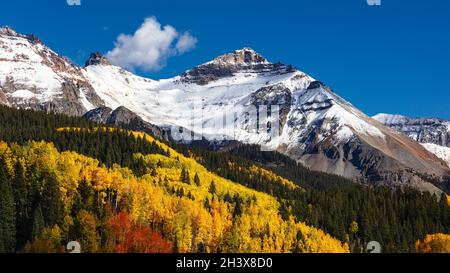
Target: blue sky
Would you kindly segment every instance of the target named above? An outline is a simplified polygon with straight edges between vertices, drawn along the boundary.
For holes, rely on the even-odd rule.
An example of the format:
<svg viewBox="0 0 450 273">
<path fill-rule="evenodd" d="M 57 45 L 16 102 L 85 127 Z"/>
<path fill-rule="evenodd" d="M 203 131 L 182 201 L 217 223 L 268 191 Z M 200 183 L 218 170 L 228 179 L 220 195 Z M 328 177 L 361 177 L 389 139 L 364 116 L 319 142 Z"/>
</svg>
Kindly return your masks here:
<svg viewBox="0 0 450 273">
<path fill-rule="evenodd" d="M 147 18 L 153 16 L 163 25 L 172 25 L 180 35 L 187 31 L 197 40 L 195 48 L 167 59 L 166 66 L 157 71 L 145 71 L 138 67 L 136 73 L 156 79 L 173 76 L 224 53 L 247 46 L 253 48 L 271 61 L 280 61 L 291 64 L 325 83 L 340 95 L 370 115 L 380 112 L 405 114 L 411 116 L 436 116 L 450 119 L 450 88 L 446 81 L 450 76 L 450 1 L 440 0 L 381 0 L 381 6 L 368 6 L 366 0 L 250 1 L 185 1 L 167 0 L 163 1 L 111 0 L 81 0 L 81 6 L 68 6 L 65 0 L 17 0 L 2 2 L 0 12 L 0 25 L 8 25 L 22 33 L 34 33 L 58 53 L 68 57 L 78 64 L 83 64 L 89 53 L 93 51 L 107 52 L 112 50 L 119 34 L 133 34 Z"/>
</svg>

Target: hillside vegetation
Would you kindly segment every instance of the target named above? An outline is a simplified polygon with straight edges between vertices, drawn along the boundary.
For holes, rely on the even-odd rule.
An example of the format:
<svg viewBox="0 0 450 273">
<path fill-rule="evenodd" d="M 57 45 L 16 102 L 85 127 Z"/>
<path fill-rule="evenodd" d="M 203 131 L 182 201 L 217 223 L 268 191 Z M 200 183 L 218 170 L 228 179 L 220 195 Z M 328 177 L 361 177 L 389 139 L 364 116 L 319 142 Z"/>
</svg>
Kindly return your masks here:
<svg viewBox="0 0 450 273">
<path fill-rule="evenodd" d="M 63 252 L 67 241 L 77 240 L 81 242 L 84 252 L 321 252 L 348 252 L 348 245 L 319 230 L 290 217 L 284 220 L 279 213 L 280 202 L 271 195 L 254 190 L 210 172 L 193 158 L 187 157 L 146 134 L 111 128 L 98 128 L 80 119 L 25 111 L 17 111 L 23 116 L 12 118 L 17 122 L 2 122 L 0 134 L 3 140 L 0 144 L 0 206 L 2 217 L 0 221 L 0 252 Z M 257 168 L 266 176 L 272 177 L 275 183 L 297 187 L 293 183 L 274 174 L 270 171 Z M 16 126 L 14 134 L 7 125 Z"/>
<path fill-rule="evenodd" d="M 347 252 L 347 247 L 323 232 L 291 219 L 285 222 L 278 213 L 278 203 L 273 197 L 244 187 L 210 173 L 197 163 L 171 150 L 171 157 L 148 155 L 141 155 L 149 165 L 154 164 L 156 173 L 138 178 L 129 169 L 114 165 L 110 170 L 100 165 L 99 161 L 73 152 L 59 153 L 51 144 L 43 142 L 30 142 L 24 146 L 0 144 L 2 199 L 4 204 L 10 204 L 3 221 L 8 220 L 9 225 L 5 225 L 2 239 L 4 251 L 41 249 L 50 251 L 62 248 L 62 243 L 72 239 L 79 239 L 87 252 L 122 250 L 122 244 L 127 244 L 128 236 L 121 236 L 131 231 L 127 230 L 115 230 L 115 221 L 125 218 L 138 233 L 139 240 L 147 240 L 147 236 L 159 235 L 159 239 L 172 247 L 160 251 L 195 252 L 199 251 L 212 252 Z M 182 170 L 195 173 L 199 180 L 198 186 L 191 178 L 182 182 Z M 136 243 L 124 250 L 143 251 Z M 126 226 L 118 225 L 117 229 L 122 229 Z M 160 249 L 146 249 L 150 252 Z M 41 245 L 49 246 L 48 250 Z"/>
<path fill-rule="evenodd" d="M 261 152 L 257 146 L 241 146 L 225 152 L 215 152 L 161 141 L 142 133 L 113 128 L 104 128 L 80 118 L 0 107 L 0 139 L 3 150 L 0 165 L 0 213 L 6 217 L 0 219 L 0 251 L 50 252 L 65 251 L 63 247 L 68 240 L 82 240 L 85 251 L 101 252 L 329 252 L 364 251 L 366 242 L 374 240 L 381 242 L 384 252 L 416 252 L 416 240 L 424 240 L 428 234 L 449 234 L 450 208 L 445 195 L 441 198 L 410 189 L 396 190 L 358 185 L 342 177 L 311 171 L 285 156 L 275 153 Z"/>
</svg>

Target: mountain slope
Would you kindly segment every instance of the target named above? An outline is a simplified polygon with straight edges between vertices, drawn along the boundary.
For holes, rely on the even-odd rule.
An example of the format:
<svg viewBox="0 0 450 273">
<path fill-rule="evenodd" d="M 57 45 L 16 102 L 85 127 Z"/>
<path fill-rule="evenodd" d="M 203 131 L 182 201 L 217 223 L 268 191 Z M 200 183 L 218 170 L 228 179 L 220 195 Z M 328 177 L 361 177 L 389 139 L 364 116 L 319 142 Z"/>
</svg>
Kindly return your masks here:
<svg viewBox="0 0 450 273">
<path fill-rule="evenodd" d="M 450 165 L 450 121 L 437 118 L 412 118 L 400 115 L 380 114 L 372 117 L 387 126 L 392 128 L 421 143 L 428 150 L 446 162 Z"/>
<path fill-rule="evenodd" d="M 0 139 L 9 143 L 16 143 L 22 146 L 28 146 L 30 140 L 52 142 L 59 152 L 65 154 L 70 151 L 94 158 L 111 170 L 117 170 L 117 164 L 130 169 L 136 177 L 147 176 L 161 186 L 165 184 L 165 175 L 161 184 L 153 175 L 165 174 L 176 172 L 173 176 L 168 177 L 170 194 L 180 196 L 182 187 L 185 197 L 194 196 L 197 202 L 203 203 L 204 189 L 210 179 L 205 178 L 205 170 L 196 163 L 206 167 L 210 177 L 214 175 L 217 190 L 221 191 L 219 183 L 225 178 L 236 183 L 236 193 L 244 194 L 250 188 L 276 198 L 280 202 L 279 212 L 285 220 L 292 216 L 308 225 L 322 230 L 343 242 L 347 240 L 348 226 L 357 218 L 360 232 L 361 247 L 371 240 L 384 242 L 383 252 L 409 252 L 415 250 L 414 246 L 417 239 L 423 239 L 426 234 L 439 232 L 448 233 L 450 208 L 440 203 L 432 195 L 409 189 L 402 191 L 393 191 L 385 187 L 367 187 L 353 183 L 349 180 L 329 174 L 312 172 L 285 156 L 274 152 L 262 152 L 257 145 L 239 145 L 238 149 L 225 152 L 191 149 L 187 146 L 170 144 L 176 152 L 168 152 L 167 145 L 152 141 L 148 142 L 133 138 L 124 130 L 96 130 L 97 125 L 82 118 L 0 107 Z M 74 166 L 71 160 L 50 160 L 53 153 L 39 148 L 39 154 L 43 156 L 43 163 L 60 162 L 62 173 L 56 177 L 71 181 L 78 174 L 69 170 Z M 175 191 L 171 186 L 171 181 L 176 183 L 181 178 L 178 158 L 182 161 L 183 165 L 190 173 L 191 185 L 182 182 L 175 185 Z M 89 198 L 85 195 L 83 201 L 77 198 L 84 208 L 92 208 L 95 198 Z M 96 187 L 108 182 L 108 177 L 102 176 L 104 166 L 95 182 Z M 223 199 L 233 205 L 236 199 L 225 193 Z M 26 160 L 35 158 L 29 152 L 20 154 Z M 411 225 L 412 222 L 423 223 L 423 228 L 418 229 Z M 199 175 L 200 187 L 195 187 L 198 183 L 195 178 L 196 171 Z M 154 205 L 161 208 L 157 203 L 145 202 L 145 206 Z M 83 172 L 90 172 L 89 167 L 83 166 Z M 138 153 L 149 155 L 144 157 L 133 156 Z M 86 188 L 82 186 L 80 192 L 86 194 Z M 302 229 L 303 239 L 308 237 Z M 56 129 L 69 127 L 75 130 Z M 243 190 L 238 184 L 245 186 L 247 190 Z M 306 242 L 315 244 L 315 239 Z M 35 171 L 34 167 L 26 169 L 30 171 Z M 30 178 L 36 177 L 31 174 L 26 176 Z M 145 196 L 140 191 L 138 197 Z M 101 214 L 98 219 L 108 215 Z M 117 176 L 110 181 L 117 181 Z M 27 241 L 22 237 L 23 244 Z"/>
<path fill-rule="evenodd" d="M 423 146 L 428 150 L 433 153 L 439 158 L 445 161 L 450 167 L 450 147 L 446 147 L 435 144 L 429 143 L 422 143 Z"/>
<path fill-rule="evenodd" d="M 373 117 L 375 119 L 387 126 L 391 127 L 400 132 L 421 143 L 430 143 L 446 147 L 450 147 L 450 121 L 437 118 L 412 118 L 400 115 L 379 114 Z"/>
<path fill-rule="evenodd" d="M 125 107 L 121 106 L 114 110 L 107 107 L 103 107 L 97 108 L 87 112 L 83 117 L 90 121 L 98 123 L 126 129 L 130 129 L 145 132 L 159 139 L 163 139 L 167 140 L 168 138 L 167 132 L 156 126 L 143 120 L 143 119 Z"/>
<path fill-rule="evenodd" d="M 11 200 L 9 204 L 21 204 L 16 212 L 4 213 L 2 218 L 17 217 L 18 221 L 12 221 L 11 233 L 0 233 L 0 241 L 6 237 L 12 246 L 5 251 L 56 252 L 69 240 L 78 240 L 82 245 L 83 253 L 96 252 L 149 252 L 149 247 L 156 238 L 151 238 L 150 243 L 141 241 L 146 229 L 151 229 L 173 244 L 173 252 L 251 252 L 348 252 L 348 246 L 320 230 L 290 218 L 283 218 L 279 212 L 280 202 L 274 196 L 248 188 L 232 180 L 224 178 L 208 170 L 195 159 L 184 155 L 144 133 L 110 128 L 98 128 L 83 119 L 0 107 L 0 184 L 14 186 L 14 192 L 0 188 L 0 198 L 8 194 Z M 129 224 L 139 227 L 140 248 L 130 247 L 132 239 L 127 236 L 127 243 L 120 243 L 118 235 L 135 230 Z M 264 175 L 275 178 L 274 182 L 294 188 L 299 186 L 264 169 Z M 129 221 L 112 223 L 116 216 L 126 214 Z M 119 228 L 122 233 L 116 235 L 114 227 Z M 86 220 L 92 228 L 86 230 Z M 55 232 L 48 238 L 49 229 Z M 18 137 L 23 138 L 19 143 L 15 143 Z M 30 131 L 31 124 L 36 124 Z M 37 143 L 34 139 L 42 139 Z M 137 161 L 144 163 L 135 165 Z M 0 252 L 4 251 L 0 245 Z"/>
<path fill-rule="evenodd" d="M 1 67 L 0 72 L 0 103 L 7 104 L 23 108 L 30 108 L 38 110 L 51 111 L 69 114 L 70 115 L 81 115 L 86 111 L 102 105 L 103 103 L 90 84 L 83 76 L 79 68 L 70 63 L 67 59 L 63 58 L 47 47 L 35 35 L 22 35 L 7 27 L 0 28 L 0 63 Z"/>
<path fill-rule="evenodd" d="M 9 105 L 17 107 L 50 110 L 62 113 L 80 115 L 100 106 L 112 109 L 127 109 L 139 116 L 143 121 L 171 131 L 173 139 L 191 142 L 192 137 L 214 141 L 232 140 L 240 142 L 261 145 L 265 149 L 279 151 L 313 169 L 378 184 L 409 185 L 420 189 L 440 193 L 439 189 L 428 181 L 439 180 L 449 172 L 449 167 L 441 160 L 416 142 L 370 118 L 315 79 L 289 65 L 270 62 L 252 49 L 246 48 L 224 55 L 187 71 L 181 75 L 170 79 L 152 80 L 137 76 L 121 68 L 112 65 L 98 53 L 91 55 L 84 68 L 77 68 L 58 56 L 40 42 L 35 44 L 31 36 L 20 35 L 9 29 L 3 28 L 1 32 L 2 52 L 9 54 L 0 70 L 0 86 L 5 94 Z M 26 70 L 34 71 L 31 77 L 20 74 Z M 27 58 L 20 57 L 25 50 Z M 18 72 L 10 68 L 16 66 Z"/>
</svg>

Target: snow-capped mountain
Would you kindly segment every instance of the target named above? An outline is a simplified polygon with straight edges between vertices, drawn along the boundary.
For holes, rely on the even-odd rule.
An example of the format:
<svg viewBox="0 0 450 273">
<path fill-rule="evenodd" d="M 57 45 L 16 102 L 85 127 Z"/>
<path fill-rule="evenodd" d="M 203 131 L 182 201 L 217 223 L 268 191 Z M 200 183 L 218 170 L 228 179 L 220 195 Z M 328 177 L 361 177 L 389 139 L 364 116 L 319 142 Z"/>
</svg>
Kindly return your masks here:
<svg viewBox="0 0 450 273">
<path fill-rule="evenodd" d="M 81 115 L 88 110 L 102 105 L 103 103 L 87 80 L 83 76 L 80 69 L 73 65 L 67 60 L 63 58 L 47 47 L 35 35 L 23 35 L 17 33 L 9 27 L 2 27 L 0 31 L 0 100 L 5 104 L 25 108 L 30 108 L 47 111 L 54 111 L 64 113 L 71 115 Z"/>
<path fill-rule="evenodd" d="M 433 192 L 441 191 L 431 182 L 443 178 L 450 170 L 444 162 L 415 141 L 385 126 L 364 114 L 320 82 L 291 66 L 280 63 L 272 63 L 253 50 L 246 48 L 221 56 L 171 79 L 153 80 L 137 76 L 119 67 L 111 65 L 101 54 L 92 54 L 83 69 L 75 67 L 39 42 L 33 42 L 31 36 L 20 35 L 5 27 L 0 33 L 0 87 L 8 105 L 16 107 L 27 107 L 81 115 L 91 110 L 89 115 L 96 119 L 108 120 L 112 109 L 120 108 L 122 112 L 132 111 L 147 124 L 154 124 L 162 128 L 171 128 L 172 137 L 178 136 L 185 141 L 190 139 L 191 133 L 181 135 L 179 128 L 184 128 L 198 136 L 211 141 L 233 140 L 245 143 L 259 144 L 268 149 L 279 151 L 315 170 L 324 171 L 374 183 L 408 185 Z M 93 110 L 101 106 L 103 110 Z"/>
<path fill-rule="evenodd" d="M 387 126 L 392 128 L 421 143 L 426 148 L 431 152 L 435 154 L 440 158 L 446 161 L 450 165 L 450 121 L 437 118 L 412 118 L 400 115 L 383 114 L 379 114 L 373 117 L 375 119 Z"/>
<path fill-rule="evenodd" d="M 437 118 L 412 118 L 400 115 L 378 114 L 378 115 L 372 117 L 385 125 L 404 133 L 411 138 L 421 143 L 430 143 L 446 147 L 450 147 L 450 121 Z"/>
</svg>

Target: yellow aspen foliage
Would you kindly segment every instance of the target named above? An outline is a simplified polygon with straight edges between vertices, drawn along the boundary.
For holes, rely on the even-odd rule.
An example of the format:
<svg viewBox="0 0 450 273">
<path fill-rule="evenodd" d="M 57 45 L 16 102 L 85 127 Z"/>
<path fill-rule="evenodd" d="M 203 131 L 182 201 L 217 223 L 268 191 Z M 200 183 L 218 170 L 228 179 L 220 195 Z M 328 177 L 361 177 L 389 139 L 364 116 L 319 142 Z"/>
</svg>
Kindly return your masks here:
<svg viewBox="0 0 450 273">
<path fill-rule="evenodd" d="M 302 252 L 349 252 L 348 246 L 320 230 L 306 225 L 291 218 L 284 221 L 279 213 L 280 203 L 273 196 L 251 189 L 212 173 L 194 159 L 186 157 L 143 133 L 131 132 L 135 137 L 139 137 L 158 144 L 164 150 L 169 152 L 170 156 L 136 154 L 150 167 L 156 169 L 154 174 L 137 177 L 128 169 L 116 165 L 108 169 L 101 165 L 99 161 L 73 152 L 59 153 L 51 144 L 43 142 L 31 142 L 24 146 L 0 144 L 0 156 L 10 150 L 9 158 L 13 161 L 24 160 L 26 165 L 34 164 L 40 168 L 53 171 L 61 189 L 61 198 L 64 203 L 65 213 L 63 230 L 69 230 L 71 225 L 78 223 L 82 226 L 84 240 L 91 252 L 98 251 L 96 228 L 98 224 L 94 216 L 86 212 L 79 212 L 75 220 L 68 217 L 81 184 L 86 185 L 98 199 L 94 204 L 125 210 L 134 225 L 148 226 L 152 229 L 161 232 L 164 238 L 172 242 L 175 250 L 181 252 L 227 252 L 282 253 L 295 251 Z M 180 179 L 180 173 L 182 169 L 188 170 L 192 179 L 196 173 L 201 183 L 183 183 Z M 253 171 L 272 177 L 275 182 L 289 185 L 290 181 L 282 179 L 267 171 L 254 167 Z M 239 214 L 234 213 L 237 205 L 224 200 L 224 196 L 238 196 L 242 201 Z M 213 180 L 216 188 L 213 194 L 209 189 Z M 101 128 L 101 130 L 118 130 L 114 129 Z"/>
<path fill-rule="evenodd" d="M 45 228 L 37 238 L 32 242 L 27 243 L 23 251 L 25 253 L 64 253 L 65 250 L 61 243 L 62 239 L 62 233 L 60 228 L 56 225 L 51 228 Z"/>
<path fill-rule="evenodd" d="M 439 234 L 435 234 L 427 235 L 423 241 L 418 240 L 416 243 L 416 248 L 417 252 L 422 253 L 450 253 L 450 235 L 446 234 L 438 233 Z"/>
<path fill-rule="evenodd" d="M 84 247 L 84 251 L 89 253 L 93 253 L 98 251 L 98 243 L 99 239 L 96 231 L 97 225 L 97 221 L 94 215 L 86 211 L 83 210 L 78 213 L 77 218 L 79 222 L 80 228 L 83 235 L 81 241 Z"/>
<path fill-rule="evenodd" d="M 259 167 L 255 165 L 251 166 L 248 170 L 239 166 L 237 166 L 233 163 L 229 163 L 231 168 L 232 167 L 236 169 L 236 167 L 239 171 L 244 172 L 246 172 L 250 174 L 256 175 L 256 174 L 261 176 L 272 182 L 280 184 L 287 187 L 291 189 L 296 189 L 301 188 L 293 182 L 270 171 L 266 169 Z"/>
<path fill-rule="evenodd" d="M 6 165 L 6 169 L 10 175 L 13 175 L 14 172 L 13 168 L 13 158 L 11 150 L 7 143 L 0 141 L 0 157 L 2 158 Z"/>
</svg>

